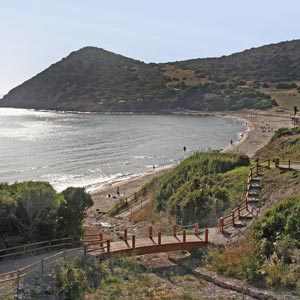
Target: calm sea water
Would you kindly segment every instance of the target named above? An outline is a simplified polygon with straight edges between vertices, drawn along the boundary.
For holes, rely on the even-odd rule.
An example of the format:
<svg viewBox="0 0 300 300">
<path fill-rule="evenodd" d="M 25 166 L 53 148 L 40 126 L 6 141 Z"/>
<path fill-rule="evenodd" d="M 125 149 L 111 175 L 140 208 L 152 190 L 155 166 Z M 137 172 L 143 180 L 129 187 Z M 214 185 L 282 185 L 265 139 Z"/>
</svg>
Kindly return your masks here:
<svg viewBox="0 0 300 300">
<path fill-rule="evenodd" d="M 231 140 L 236 140 L 239 134 L 246 129 L 244 124 L 235 120 L 219 117 L 204 117 L 152 115 L 111 115 L 46 112 L 20 109 L 14 109 L 0 108 L 0 181 L 12 183 L 16 181 L 33 180 L 49 181 L 59 191 L 69 186 L 83 186 L 90 190 L 111 182 L 125 179 L 152 171 L 154 165 L 156 169 L 166 167 L 177 163 L 195 151 L 222 148 L 229 144 Z M 187 152 L 182 151 L 185 145 Z"/>
</svg>

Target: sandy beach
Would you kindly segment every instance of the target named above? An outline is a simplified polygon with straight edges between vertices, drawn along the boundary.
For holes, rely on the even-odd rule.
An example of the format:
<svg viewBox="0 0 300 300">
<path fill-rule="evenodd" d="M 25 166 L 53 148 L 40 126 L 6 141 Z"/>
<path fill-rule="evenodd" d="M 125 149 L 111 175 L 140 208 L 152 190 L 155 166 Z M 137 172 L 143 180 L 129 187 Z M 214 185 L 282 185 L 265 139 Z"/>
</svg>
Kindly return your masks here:
<svg viewBox="0 0 300 300">
<path fill-rule="evenodd" d="M 114 205 L 120 197 L 127 197 L 133 194 L 141 189 L 143 185 L 144 185 L 149 181 L 155 177 L 160 175 L 170 169 L 163 169 L 161 170 L 152 171 L 144 175 L 135 178 L 120 182 L 116 182 L 109 186 L 103 187 L 94 191 L 90 193 L 94 203 L 93 207 L 87 213 L 105 213 L 109 211 Z M 120 191 L 118 196 L 117 189 Z"/>
<path fill-rule="evenodd" d="M 248 110 L 250 111 L 227 112 L 205 113 L 205 115 L 211 115 L 235 118 L 245 123 L 248 129 L 243 133 L 242 132 L 239 140 L 230 145 L 230 141 L 228 146 L 221 151 L 225 152 L 233 152 L 244 153 L 250 157 L 254 157 L 256 152 L 268 142 L 276 130 L 282 127 L 292 127 L 291 114 L 283 113 L 272 111 L 264 111 Z M 95 205 L 89 209 L 88 214 L 90 215 L 94 215 L 101 212 L 105 213 L 111 209 L 121 195 L 122 196 L 129 196 L 141 189 L 143 185 L 153 178 L 167 171 L 166 169 L 149 172 L 148 174 L 125 181 L 114 183 L 108 187 L 104 187 L 92 192 L 91 195 Z M 203 115 L 203 113 L 192 113 L 192 115 Z M 117 187 L 119 190 L 120 196 L 117 195 Z"/>
<path fill-rule="evenodd" d="M 293 127 L 291 119 L 291 114 L 284 114 L 279 112 L 271 111 L 256 111 L 247 111 L 231 112 L 224 115 L 226 116 L 239 119 L 245 123 L 247 127 L 247 131 L 243 133 L 238 141 L 227 147 L 223 149 L 223 152 L 237 152 L 247 154 L 250 158 L 254 157 L 256 152 L 265 145 L 267 144 L 275 132 L 277 130 L 282 127 L 286 127 L 289 128 Z"/>
</svg>

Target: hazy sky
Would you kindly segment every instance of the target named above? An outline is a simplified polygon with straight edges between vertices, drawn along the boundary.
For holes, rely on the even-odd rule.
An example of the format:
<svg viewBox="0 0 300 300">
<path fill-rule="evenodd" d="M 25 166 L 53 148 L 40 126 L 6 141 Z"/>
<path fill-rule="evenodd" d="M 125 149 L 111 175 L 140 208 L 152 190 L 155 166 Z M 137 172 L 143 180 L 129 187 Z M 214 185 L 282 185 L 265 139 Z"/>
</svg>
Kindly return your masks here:
<svg viewBox="0 0 300 300">
<path fill-rule="evenodd" d="M 192 58 L 221 56 L 262 45 L 300 38 L 300 20 L 299 16 L 300 8 L 300 0 L 253 0 L 249 1 L 235 0 L 127 0 L 0 0 L 0 69 L 0 94 L 5 94 L 12 88 L 22 83 L 55 62 L 66 56 L 71 52 L 85 46 L 96 46 L 120 54 L 147 62 L 165 62 Z"/>
</svg>

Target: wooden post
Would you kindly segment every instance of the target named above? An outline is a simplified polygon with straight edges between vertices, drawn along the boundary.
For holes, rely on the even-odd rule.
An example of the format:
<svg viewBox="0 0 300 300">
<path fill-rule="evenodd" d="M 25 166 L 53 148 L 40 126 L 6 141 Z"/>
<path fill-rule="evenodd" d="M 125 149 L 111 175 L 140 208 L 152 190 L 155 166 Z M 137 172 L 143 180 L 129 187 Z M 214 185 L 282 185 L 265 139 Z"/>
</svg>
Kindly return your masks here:
<svg viewBox="0 0 300 300">
<path fill-rule="evenodd" d="M 109 254 L 111 249 L 110 248 L 110 240 L 107 240 L 107 253 Z"/>
<path fill-rule="evenodd" d="M 66 250 L 63 250 L 63 260 L 66 261 Z"/>
<path fill-rule="evenodd" d="M 135 247 L 135 235 L 133 235 L 132 238 L 132 248 L 134 251 Z"/>
<path fill-rule="evenodd" d="M 268 168 L 270 168 L 270 164 L 271 160 L 272 159 L 268 158 Z"/>
<path fill-rule="evenodd" d="M 86 248 L 87 246 L 85 244 L 84 249 L 84 257 L 86 257 L 87 249 Z"/>
<path fill-rule="evenodd" d="M 42 275 L 44 275 L 44 260 L 42 257 L 41 262 L 41 267 Z"/>
<path fill-rule="evenodd" d="M 124 229 L 124 239 L 127 240 L 127 229 L 128 228 Z"/>
<path fill-rule="evenodd" d="M 259 162 L 257 162 L 256 165 L 256 173 L 258 177 L 259 174 Z"/>
<path fill-rule="evenodd" d="M 196 235 L 198 235 L 199 229 L 199 224 L 197 223 L 195 224 L 194 233 Z"/>
<path fill-rule="evenodd" d="M 72 234 L 71 239 L 71 247 L 74 248 L 74 236 Z"/>
<path fill-rule="evenodd" d="M 207 228 L 205 231 L 205 242 L 208 243 L 208 234 L 209 232 Z"/>
<path fill-rule="evenodd" d="M 186 231 L 187 230 L 183 229 L 183 243 L 186 243 Z"/>
<path fill-rule="evenodd" d="M 221 233 L 224 233 L 224 220 L 222 216 L 219 220 L 219 228 Z"/>
<path fill-rule="evenodd" d="M 175 223 L 173 226 L 173 236 L 176 237 L 177 231 L 177 226 Z"/>
<path fill-rule="evenodd" d="M 20 271 L 21 270 L 17 269 L 17 300 L 19 299 L 19 293 L 20 279 Z"/>
<path fill-rule="evenodd" d="M 24 244 L 23 247 L 23 253 L 25 256 L 26 252 L 26 244 Z"/>
<path fill-rule="evenodd" d="M 49 240 L 48 243 L 48 252 L 52 251 L 51 250 L 51 240 Z"/>
<path fill-rule="evenodd" d="M 161 232 L 158 232 L 158 245 L 161 245 Z"/>
<path fill-rule="evenodd" d="M 240 204 L 237 204 L 238 212 L 238 217 L 240 220 Z"/>
<path fill-rule="evenodd" d="M 232 211 L 232 226 L 234 227 L 235 226 L 235 222 L 234 211 Z"/>
<path fill-rule="evenodd" d="M 290 159 L 288 160 L 289 170 L 291 167 L 291 163 Z"/>
<path fill-rule="evenodd" d="M 153 234 L 153 227 L 151 226 L 149 226 L 149 238 L 152 238 Z"/>
<path fill-rule="evenodd" d="M 103 245 L 103 233 L 102 232 L 100 233 L 99 234 L 100 246 L 102 249 Z"/>
</svg>

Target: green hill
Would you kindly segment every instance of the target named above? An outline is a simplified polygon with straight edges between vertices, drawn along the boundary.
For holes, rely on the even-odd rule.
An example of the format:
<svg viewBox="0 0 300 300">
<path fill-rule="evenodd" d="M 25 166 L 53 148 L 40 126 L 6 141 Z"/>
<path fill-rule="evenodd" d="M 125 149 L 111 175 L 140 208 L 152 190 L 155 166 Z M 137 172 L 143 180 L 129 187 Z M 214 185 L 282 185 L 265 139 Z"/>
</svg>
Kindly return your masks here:
<svg viewBox="0 0 300 300">
<path fill-rule="evenodd" d="M 295 41 L 284 42 L 264 46 L 247 50 L 227 56 L 223 56 L 219 58 L 195 59 L 179 62 L 174 64 L 187 69 L 195 70 L 196 74 L 209 76 L 218 82 L 226 81 L 229 78 L 243 80 L 251 80 L 272 82 L 289 81 L 295 81 L 300 80 L 300 64 L 298 63 L 300 59 L 300 40 L 293 40 Z"/>
<path fill-rule="evenodd" d="M 86 47 L 70 54 L 69 56 L 56 63 L 26 82 L 12 90 L 4 98 L 4 105 L 8 106 L 42 109 L 81 110 L 101 111 L 112 110 L 117 106 L 121 109 L 126 103 L 130 99 L 137 108 L 141 105 L 147 105 L 149 99 L 161 97 L 166 91 L 165 78 L 159 70 L 157 66 L 148 65 L 139 61 L 135 60 L 100 49 L 93 47 Z"/>
<path fill-rule="evenodd" d="M 300 77 L 300 40 L 296 40 L 272 45 L 265 46 L 218 58 L 196 59 L 178 62 L 161 64 L 148 64 L 94 47 L 86 47 L 74 52 L 9 92 L 0 102 L 0 106 L 9 107 L 85 111 L 116 112 L 170 112 L 178 110 L 197 110 L 201 111 L 222 110 L 233 110 L 245 108 L 267 108 L 277 105 L 275 98 L 283 107 L 286 100 L 282 100 L 282 90 L 289 90 L 288 96 L 293 98 L 287 103 L 299 104 L 300 100 L 297 90 Z"/>
</svg>

